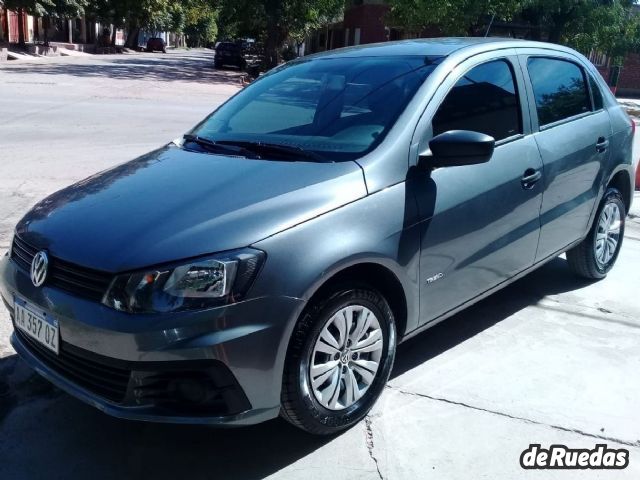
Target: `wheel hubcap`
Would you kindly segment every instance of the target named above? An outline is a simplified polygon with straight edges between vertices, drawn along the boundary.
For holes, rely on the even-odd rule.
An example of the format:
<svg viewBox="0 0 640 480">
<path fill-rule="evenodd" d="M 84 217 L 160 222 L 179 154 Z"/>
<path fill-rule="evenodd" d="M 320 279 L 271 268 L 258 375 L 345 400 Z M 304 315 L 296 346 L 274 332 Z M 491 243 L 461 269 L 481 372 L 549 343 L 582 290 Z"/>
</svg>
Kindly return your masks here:
<svg viewBox="0 0 640 480">
<path fill-rule="evenodd" d="M 353 305 L 339 310 L 326 322 L 315 343 L 311 358 L 309 375 L 313 394 L 318 402 L 328 409 L 337 410 L 348 408 L 361 398 L 369 388 L 376 376 L 383 351 L 383 334 L 378 320 L 372 311 L 363 306 Z"/>
<path fill-rule="evenodd" d="M 620 239 L 621 221 L 620 208 L 614 203 L 607 203 L 603 209 L 599 218 L 594 247 L 596 260 L 600 266 L 607 266 L 615 254 Z"/>
</svg>

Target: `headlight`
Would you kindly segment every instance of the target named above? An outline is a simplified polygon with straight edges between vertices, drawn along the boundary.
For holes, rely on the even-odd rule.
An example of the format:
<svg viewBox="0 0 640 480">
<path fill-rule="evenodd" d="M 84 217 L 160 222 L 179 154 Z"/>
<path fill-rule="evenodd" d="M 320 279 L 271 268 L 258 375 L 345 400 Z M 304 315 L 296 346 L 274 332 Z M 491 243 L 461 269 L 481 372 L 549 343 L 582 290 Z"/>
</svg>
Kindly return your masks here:
<svg viewBox="0 0 640 480">
<path fill-rule="evenodd" d="M 237 302 L 243 298 L 256 276 L 264 260 L 264 252 L 252 249 L 241 250 L 162 267 L 116 276 L 103 299 L 103 304 L 117 310 L 135 313 L 142 312 L 163 312 L 200 309 Z"/>
</svg>

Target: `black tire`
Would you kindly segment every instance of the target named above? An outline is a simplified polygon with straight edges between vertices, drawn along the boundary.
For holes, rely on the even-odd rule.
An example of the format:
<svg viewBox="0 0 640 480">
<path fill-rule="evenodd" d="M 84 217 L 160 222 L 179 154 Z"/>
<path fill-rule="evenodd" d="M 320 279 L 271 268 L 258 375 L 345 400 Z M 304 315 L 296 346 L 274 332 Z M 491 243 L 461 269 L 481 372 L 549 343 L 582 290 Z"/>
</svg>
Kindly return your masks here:
<svg viewBox="0 0 640 480">
<path fill-rule="evenodd" d="M 330 435 L 350 427 L 362 419 L 369 412 L 384 389 L 392 368 L 396 349 L 396 331 L 393 313 L 384 297 L 374 290 L 367 287 L 351 288 L 336 288 L 334 292 L 309 306 L 301 316 L 295 328 L 290 341 L 285 363 L 281 401 L 281 416 L 294 425 L 310 433 L 318 435 Z M 341 410 L 329 410 L 319 403 L 311 389 L 309 367 L 315 343 L 326 323 L 336 312 L 349 305 L 360 305 L 370 309 L 378 319 L 383 336 L 383 347 L 378 369 L 372 383 L 362 397 L 350 406 Z"/>
<path fill-rule="evenodd" d="M 608 188 L 599 206 L 590 231 L 586 238 L 579 244 L 570 250 L 566 254 L 569 266 L 577 274 L 585 278 L 595 280 L 604 278 L 613 266 L 618 256 L 623 242 L 625 225 L 626 213 L 625 205 L 620 191 L 614 188 Z M 604 208 L 610 203 L 614 203 L 618 207 L 620 214 L 620 233 L 616 248 L 610 260 L 605 263 L 599 262 L 596 257 L 595 250 L 596 235 L 598 231 L 601 214 Z"/>
</svg>

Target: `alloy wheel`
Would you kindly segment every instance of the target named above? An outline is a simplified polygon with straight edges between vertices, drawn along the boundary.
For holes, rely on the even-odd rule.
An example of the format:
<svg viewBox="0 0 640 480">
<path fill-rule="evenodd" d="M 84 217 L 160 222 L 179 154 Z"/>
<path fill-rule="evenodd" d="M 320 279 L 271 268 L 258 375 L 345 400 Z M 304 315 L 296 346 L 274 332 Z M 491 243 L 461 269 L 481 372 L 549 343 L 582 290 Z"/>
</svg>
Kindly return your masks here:
<svg viewBox="0 0 640 480">
<path fill-rule="evenodd" d="M 329 318 L 323 327 L 314 345 L 309 370 L 309 376 L 313 395 L 320 404 L 330 410 L 342 410 L 356 403 L 367 391 L 375 379 L 381 360 L 384 343 L 384 336 L 378 319 L 372 311 L 362 305 L 350 305 L 339 310 Z"/>
<path fill-rule="evenodd" d="M 613 203 L 607 203 L 602 210 L 598 222 L 598 226 L 595 237 L 594 250 L 596 260 L 600 266 L 605 267 L 615 255 L 620 238 L 621 224 L 621 217 L 620 210 L 617 204 Z"/>
</svg>

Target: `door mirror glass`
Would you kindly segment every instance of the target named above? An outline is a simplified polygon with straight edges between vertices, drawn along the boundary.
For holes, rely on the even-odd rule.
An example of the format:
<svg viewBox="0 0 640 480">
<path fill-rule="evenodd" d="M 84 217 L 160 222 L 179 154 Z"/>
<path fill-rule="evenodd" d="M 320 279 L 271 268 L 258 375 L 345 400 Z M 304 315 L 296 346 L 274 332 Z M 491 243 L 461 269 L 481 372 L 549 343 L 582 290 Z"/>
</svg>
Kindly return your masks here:
<svg viewBox="0 0 640 480">
<path fill-rule="evenodd" d="M 452 130 L 436 136 L 429 142 L 429 150 L 419 156 L 419 166 L 426 168 L 430 168 L 459 166 L 485 163 L 491 159 L 495 146 L 495 142 L 494 138 L 483 133 L 463 130 Z"/>
</svg>

